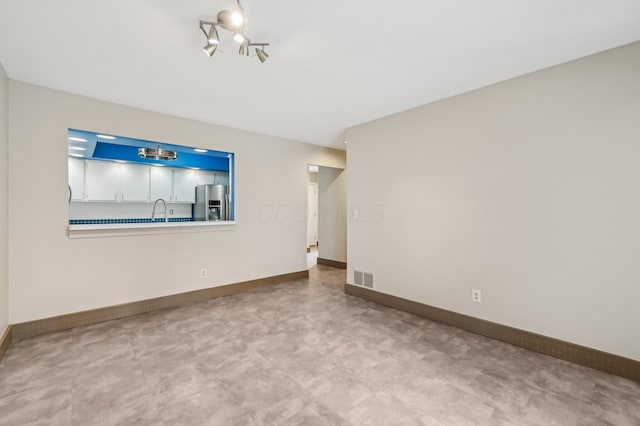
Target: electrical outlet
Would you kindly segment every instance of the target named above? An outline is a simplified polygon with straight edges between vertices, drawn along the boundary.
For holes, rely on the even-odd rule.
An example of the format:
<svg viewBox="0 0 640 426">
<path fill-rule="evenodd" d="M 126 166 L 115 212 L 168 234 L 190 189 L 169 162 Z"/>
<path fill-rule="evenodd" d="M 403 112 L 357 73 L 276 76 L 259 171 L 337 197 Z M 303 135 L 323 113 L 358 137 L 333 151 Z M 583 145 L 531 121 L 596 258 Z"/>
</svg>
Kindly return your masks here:
<svg viewBox="0 0 640 426">
<path fill-rule="evenodd" d="M 174 213 L 174 209 L 169 209 L 169 215 L 173 215 Z"/>
<path fill-rule="evenodd" d="M 477 303 L 482 303 L 482 295 L 481 290 L 476 289 L 472 289 L 472 302 Z"/>
<path fill-rule="evenodd" d="M 207 277 L 207 270 L 206 268 L 202 268 L 200 271 L 200 278 L 204 279 L 205 278 Z"/>
</svg>

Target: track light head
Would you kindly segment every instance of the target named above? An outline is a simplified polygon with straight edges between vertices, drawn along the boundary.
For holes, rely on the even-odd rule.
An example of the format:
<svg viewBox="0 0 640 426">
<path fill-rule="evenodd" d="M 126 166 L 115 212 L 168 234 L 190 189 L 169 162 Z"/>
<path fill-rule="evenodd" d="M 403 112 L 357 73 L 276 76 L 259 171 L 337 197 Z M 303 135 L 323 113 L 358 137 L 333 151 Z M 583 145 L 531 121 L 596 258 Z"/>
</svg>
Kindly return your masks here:
<svg viewBox="0 0 640 426">
<path fill-rule="evenodd" d="M 209 44 L 215 44 L 215 45 L 219 44 L 219 36 L 215 25 L 211 25 L 211 27 L 208 33 L 207 39 Z"/>
<path fill-rule="evenodd" d="M 243 15 L 241 11 L 223 10 L 218 13 L 217 18 L 217 23 L 227 30 L 232 32 L 244 28 L 244 19 Z"/>
<path fill-rule="evenodd" d="M 242 32 L 235 32 L 233 37 L 235 42 L 239 43 L 243 43 L 245 42 L 246 38 Z"/>
<path fill-rule="evenodd" d="M 215 44 L 208 42 L 206 46 L 203 49 L 206 54 L 210 57 L 212 57 L 215 53 L 217 49 L 218 45 L 219 44 Z"/>
<path fill-rule="evenodd" d="M 248 56 L 249 54 L 249 46 L 250 44 L 248 40 L 245 40 L 240 46 L 239 51 L 239 55 L 244 56 Z"/>
<path fill-rule="evenodd" d="M 255 48 L 256 54 L 261 63 L 263 63 L 267 60 L 269 56 L 264 50 L 260 48 Z"/>
</svg>

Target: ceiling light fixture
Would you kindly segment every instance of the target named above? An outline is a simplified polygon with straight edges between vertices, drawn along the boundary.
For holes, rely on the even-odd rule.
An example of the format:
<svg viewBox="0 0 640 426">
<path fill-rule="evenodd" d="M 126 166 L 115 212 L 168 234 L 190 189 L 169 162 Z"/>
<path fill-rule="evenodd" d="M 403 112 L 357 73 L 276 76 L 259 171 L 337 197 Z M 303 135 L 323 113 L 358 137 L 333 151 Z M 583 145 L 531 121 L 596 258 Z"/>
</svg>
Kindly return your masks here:
<svg viewBox="0 0 640 426">
<path fill-rule="evenodd" d="M 236 32 L 233 37 L 234 39 L 237 43 L 244 43 L 246 39 L 245 39 L 244 35 L 240 32 Z"/>
<path fill-rule="evenodd" d="M 178 157 L 177 153 L 174 151 L 162 149 L 159 144 L 157 148 L 138 148 L 138 156 L 142 158 L 156 160 L 162 160 L 169 161 L 176 160 Z"/>
<path fill-rule="evenodd" d="M 200 21 L 200 28 L 207 39 L 207 43 L 203 49 L 206 54 L 211 57 L 215 54 L 220 43 L 219 36 L 217 28 L 221 28 L 233 33 L 233 38 L 235 42 L 240 43 L 239 54 L 242 56 L 249 56 L 249 47 L 256 47 L 255 52 L 261 63 L 264 63 L 269 56 L 264 49 L 269 43 L 252 43 L 245 33 L 245 29 L 244 10 L 239 0 L 236 0 L 237 6 L 237 10 L 222 10 L 217 15 L 216 21 Z"/>
<path fill-rule="evenodd" d="M 215 52 L 216 52 L 218 45 L 219 44 L 214 44 L 208 43 L 203 49 L 206 54 L 211 57 L 212 57 Z"/>
<path fill-rule="evenodd" d="M 219 36 L 217 30 L 215 26 L 211 26 L 210 30 L 209 31 L 207 39 L 209 44 L 219 44 Z"/>
<path fill-rule="evenodd" d="M 264 63 L 269 56 L 263 49 L 257 48 L 255 49 L 256 53 L 256 54 L 261 63 Z"/>
</svg>

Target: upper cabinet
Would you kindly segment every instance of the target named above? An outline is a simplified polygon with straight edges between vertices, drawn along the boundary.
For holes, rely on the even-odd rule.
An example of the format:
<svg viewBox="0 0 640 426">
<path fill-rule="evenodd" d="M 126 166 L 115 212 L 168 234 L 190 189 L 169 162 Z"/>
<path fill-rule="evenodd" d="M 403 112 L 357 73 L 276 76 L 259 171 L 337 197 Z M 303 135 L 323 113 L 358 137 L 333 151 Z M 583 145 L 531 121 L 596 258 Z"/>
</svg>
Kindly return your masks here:
<svg viewBox="0 0 640 426">
<path fill-rule="evenodd" d="M 135 164 L 120 164 L 120 201 L 149 201 L 150 194 L 149 190 L 150 186 L 149 171 L 149 167 L 147 166 Z"/>
<path fill-rule="evenodd" d="M 228 173 L 211 171 L 200 170 L 195 173 L 196 185 L 211 184 L 221 184 L 228 185 Z"/>
<path fill-rule="evenodd" d="M 165 167 L 159 167 L 153 166 L 150 171 L 150 202 L 161 198 L 166 201 L 170 201 L 172 197 L 172 179 L 173 170 Z"/>
<path fill-rule="evenodd" d="M 118 201 L 120 197 L 119 189 L 120 173 L 120 163 L 97 161 L 86 161 L 86 175 L 85 198 L 92 201 Z"/>
<path fill-rule="evenodd" d="M 85 199 L 91 201 L 129 201 L 144 202 L 149 201 L 149 167 L 147 166 L 132 164 L 122 164 L 113 162 L 97 161 L 86 161 L 86 174 Z"/>
<path fill-rule="evenodd" d="M 70 196 L 71 200 L 75 200 L 77 201 L 84 199 L 85 182 L 84 184 L 85 176 L 85 164 L 84 160 L 79 159 L 71 157 L 68 158 L 69 180 L 69 185 L 71 192 Z"/>
<path fill-rule="evenodd" d="M 152 202 L 160 198 L 167 202 L 180 203 L 195 203 L 195 186 L 201 184 L 228 183 L 228 179 L 225 173 L 186 169 L 150 166 L 127 163 L 120 163 L 104 161 L 80 160 L 69 157 L 69 183 L 72 193 L 72 200 L 79 201 L 142 202 Z"/>
<path fill-rule="evenodd" d="M 184 169 L 174 169 L 173 182 L 173 197 L 172 201 L 177 202 L 182 202 L 195 203 L 196 174 L 194 170 Z"/>
</svg>

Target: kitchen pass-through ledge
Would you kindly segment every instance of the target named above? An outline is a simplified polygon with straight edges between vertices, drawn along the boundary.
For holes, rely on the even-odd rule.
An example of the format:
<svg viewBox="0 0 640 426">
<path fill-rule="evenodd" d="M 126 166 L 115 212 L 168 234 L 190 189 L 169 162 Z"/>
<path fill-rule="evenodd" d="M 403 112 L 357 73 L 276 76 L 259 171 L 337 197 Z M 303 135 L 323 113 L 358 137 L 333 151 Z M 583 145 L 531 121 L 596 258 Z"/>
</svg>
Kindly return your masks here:
<svg viewBox="0 0 640 426">
<path fill-rule="evenodd" d="M 236 225 L 236 221 L 196 221 L 194 222 L 177 222 L 129 223 L 68 225 L 68 236 L 70 239 L 77 238 L 85 238 L 108 237 L 139 235 L 150 235 L 216 231 L 233 230 Z"/>
</svg>

